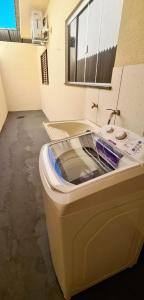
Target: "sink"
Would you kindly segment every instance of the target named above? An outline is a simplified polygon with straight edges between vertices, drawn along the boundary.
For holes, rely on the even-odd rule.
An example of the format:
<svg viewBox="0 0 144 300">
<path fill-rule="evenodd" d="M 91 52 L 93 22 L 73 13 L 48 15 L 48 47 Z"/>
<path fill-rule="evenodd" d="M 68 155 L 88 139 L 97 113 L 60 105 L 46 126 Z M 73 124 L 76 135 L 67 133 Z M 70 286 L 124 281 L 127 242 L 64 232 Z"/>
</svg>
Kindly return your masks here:
<svg viewBox="0 0 144 300">
<path fill-rule="evenodd" d="M 50 139 L 51 140 L 57 140 L 73 136 L 78 135 L 87 131 L 88 130 L 95 131 L 99 130 L 99 127 L 94 123 L 86 119 L 81 119 L 83 120 L 64 121 L 60 121 L 44 123 L 43 124 L 47 132 Z"/>
</svg>

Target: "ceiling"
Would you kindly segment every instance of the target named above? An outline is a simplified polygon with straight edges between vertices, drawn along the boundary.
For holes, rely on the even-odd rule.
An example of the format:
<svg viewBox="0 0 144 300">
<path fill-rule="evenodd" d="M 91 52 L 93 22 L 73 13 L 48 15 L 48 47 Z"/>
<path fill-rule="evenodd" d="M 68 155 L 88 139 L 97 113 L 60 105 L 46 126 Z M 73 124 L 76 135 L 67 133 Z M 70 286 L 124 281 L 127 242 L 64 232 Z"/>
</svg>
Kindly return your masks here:
<svg viewBox="0 0 144 300">
<path fill-rule="evenodd" d="M 46 10 L 48 5 L 48 0 L 19 0 L 19 6 L 20 24 L 20 30 L 21 38 L 24 39 L 31 39 L 31 16 L 32 10 L 41 10 L 44 14 Z"/>
</svg>

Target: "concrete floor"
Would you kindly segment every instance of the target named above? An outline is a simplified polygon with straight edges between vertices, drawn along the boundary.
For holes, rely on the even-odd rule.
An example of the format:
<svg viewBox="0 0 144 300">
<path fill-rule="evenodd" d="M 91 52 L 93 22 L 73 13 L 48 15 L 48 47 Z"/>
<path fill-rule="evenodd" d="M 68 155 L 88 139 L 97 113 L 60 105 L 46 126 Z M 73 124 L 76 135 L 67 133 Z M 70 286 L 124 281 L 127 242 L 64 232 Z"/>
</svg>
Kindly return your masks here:
<svg viewBox="0 0 144 300">
<path fill-rule="evenodd" d="M 49 249 L 42 198 L 41 185 L 39 174 L 38 165 L 39 152 L 42 145 L 48 141 L 48 137 L 43 128 L 41 123 L 46 119 L 41 111 L 22 112 L 9 113 L 6 123 L 0 135 L 0 300 L 64 300 L 53 270 Z M 144 261 L 143 263 L 144 255 L 142 254 L 137 265 L 133 268 L 121 273 L 107 280 L 72 298 L 74 300 L 97 300 L 144 299 Z M 16 119 L 20 116 L 24 116 L 24 118 Z"/>
</svg>

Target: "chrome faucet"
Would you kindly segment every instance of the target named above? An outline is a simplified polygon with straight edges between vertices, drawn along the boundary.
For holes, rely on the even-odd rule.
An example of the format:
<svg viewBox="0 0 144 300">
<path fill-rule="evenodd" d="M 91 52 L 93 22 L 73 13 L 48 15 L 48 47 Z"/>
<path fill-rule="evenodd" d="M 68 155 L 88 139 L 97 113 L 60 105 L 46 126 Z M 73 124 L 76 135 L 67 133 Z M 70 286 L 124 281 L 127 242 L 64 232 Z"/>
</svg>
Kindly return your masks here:
<svg viewBox="0 0 144 300">
<path fill-rule="evenodd" d="M 113 116 L 115 115 L 120 116 L 120 110 L 106 109 L 112 112 L 111 113 L 107 123 L 109 125 L 111 121 Z"/>
<path fill-rule="evenodd" d="M 91 108 L 91 109 L 98 108 L 98 104 L 97 104 L 93 102 Z"/>
</svg>

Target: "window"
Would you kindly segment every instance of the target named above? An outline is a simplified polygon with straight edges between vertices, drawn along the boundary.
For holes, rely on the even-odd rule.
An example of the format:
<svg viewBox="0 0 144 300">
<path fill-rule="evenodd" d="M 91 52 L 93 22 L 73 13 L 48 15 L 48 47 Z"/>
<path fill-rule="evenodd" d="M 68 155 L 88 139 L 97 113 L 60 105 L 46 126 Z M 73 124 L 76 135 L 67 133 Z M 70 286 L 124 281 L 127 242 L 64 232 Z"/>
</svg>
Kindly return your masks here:
<svg viewBox="0 0 144 300">
<path fill-rule="evenodd" d="M 0 3 L 0 29 L 16 29 L 16 19 L 15 4 L 14 0 L 1 0 Z"/>
<path fill-rule="evenodd" d="M 112 73 L 114 65 L 118 38 L 121 18 L 123 4 L 123 0 L 95 0 L 89 1 L 83 0 L 81 4 L 66 21 L 66 82 L 72 84 L 77 84 L 104 87 L 110 87 L 111 85 Z"/>
<path fill-rule="evenodd" d="M 42 84 L 47 85 L 49 84 L 48 69 L 48 63 L 47 50 L 45 50 L 41 56 L 41 66 L 42 80 Z"/>
</svg>

